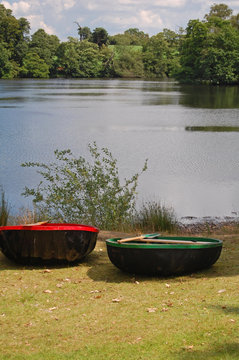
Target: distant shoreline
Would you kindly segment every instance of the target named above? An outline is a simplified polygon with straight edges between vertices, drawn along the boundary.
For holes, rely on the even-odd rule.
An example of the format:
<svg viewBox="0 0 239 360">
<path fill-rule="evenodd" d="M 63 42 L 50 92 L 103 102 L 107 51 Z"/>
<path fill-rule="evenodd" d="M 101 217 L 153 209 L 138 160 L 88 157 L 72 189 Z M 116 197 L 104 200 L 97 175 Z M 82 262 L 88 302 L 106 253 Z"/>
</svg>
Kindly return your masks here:
<svg viewBox="0 0 239 360">
<path fill-rule="evenodd" d="M 209 216 L 201 217 L 187 216 L 181 217 L 179 220 L 179 230 L 186 233 L 198 233 L 213 232 L 217 232 L 222 230 L 226 231 L 230 231 L 231 229 L 235 229 L 235 227 L 239 227 L 239 217 L 235 215 L 236 216 L 231 216 L 217 217 Z"/>
<path fill-rule="evenodd" d="M 205 236 L 205 234 L 212 234 L 221 235 L 234 234 L 239 233 L 239 217 L 231 217 L 227 216 L 223 217 L 202 217 L 187 216 L 180 218 L 186 221 L 187 219 L 188 223 L 183 223 L 179 221 L 178 226 L 178 232 L 183 235 L 187 235 L 189 236 L 194 234 L 199 235 Z M 130 237 L 137 232 L 131 232 L 100 230 L 98 238 L 99 241 L 104 241 L 110 238 L 117 238 Z"/>
</svg>

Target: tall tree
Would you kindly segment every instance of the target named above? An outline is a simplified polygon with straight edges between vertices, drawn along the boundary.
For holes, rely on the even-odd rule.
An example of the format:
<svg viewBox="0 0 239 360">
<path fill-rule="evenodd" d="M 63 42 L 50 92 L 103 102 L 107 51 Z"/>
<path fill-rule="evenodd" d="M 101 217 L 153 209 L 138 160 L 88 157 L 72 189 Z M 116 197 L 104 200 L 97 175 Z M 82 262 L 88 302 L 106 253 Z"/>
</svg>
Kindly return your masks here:
<svg viewBox="0 0 239 360">
<path fill-rule="evenodd" d="M 144 75 L 144 71 L 142 59 L 142 53 L 141 49 L 136 49 L 132 46 L 122 46 L 118 45 L 114 47 L 115 54 L 113 63 L 114 69 L 114 75 L 120 77 L 125 77 L 132 78 L 143 77 Z"/>
<path fill-rule="evenodd" d="M 11 78 L 15 76 L 12 76 L 13 65 L 10 60 L 10 52 L 4 45 L 4 43 L 0 43 L 0 78 Z"/>
<path fill-rule="evenodd" d="M 99 47 L 95 44 L 86 40 L 80 41 L 78 39 L 70 37 L 67 42 L 61 43 L 57 52 L 58 59 L 59 65 L 62 69 L 62 73 L 66 76 L 79 77 L 91 78 L 98 77 L 102 76 L 102 74 L 106 69 L 107 65 L 107 56 L 111 56 L 107 52 L 103 52 L 104 48 L 99 49 Z"/>
<path fill-rule="evenodd" d="M 106 45 L 109 37 L 108 33 L 104 28 L 100 27 L 96 28 L 93 31 L 91 39 L 93 43 L 97 44 L 99 47 L 103 47 L 101 46 Z"/>
<path fill-rule="evenodd" d="M 168 45 L 162 33 L 159 33 L 158 35 L 152 36 L 146 45 L 143 49 L 143 60 L 145 72 L 147 76 L 160 78 L 164 76 L 165 76 L 167 69 L 167 58 L 166 54 Z"/>
<path fill-rule="evenodd" d="M 201 22 L 198 20 L 191 20 L 188 25 L 185 40 L 184 40 L 181 52 L 181 70 L 178 77 L 182 80 L 191 81 L 202 81 L 217 84 L 230 84 L 239 82 L 239 32 L 232 26 L 230 22 L 221 18 L 222 17 L 213 16 L 206 22 Z"/>
<path fill-rule="evenodd" d="M 55 71 L 57 58 L 56 55 L 57 50 L 60 44 L 60 41 L 56 35 L 50 35 L 46 33 L 44 29 L 38 29 L 32 36 L 29 46 L 32 52 L 36 54 L 49 66 L 50 72 L 52 75 Z"/>
<path fill-rule="evenodd" d="M 232 9 L 229 8 L 228 5 L 224 4 L 225 3 L 221 3 L 219 4 L 214 4 L 211 6 L 209 14 L 207 14 L 205 15 L 205 19 L 208 20 L 213 17 L 218 17 L 224 20 L 226 20 L 230 18 L 232 14 Z"/>
<path fill-rule="evenodd" d="M 48 78 L 49 76 L 49 67 L 45 62 L 44 60 L 40 58 L 38 54 L 33 51 L 29 51 L 23 60 L 23 65 L 21 68 L 21 76 L 25 77 L 34 78 Z"/>
<path fill-rule="evenodd" d="M 90 28 L 86 26 L 84 27 L 82 27 L 78 22 L 74 22 L 78 25 L 78 33 L 80 37 L 80 41 L 86 40 L 90 39 L 90 38 L 92 34 Z"/>
<path fill-rule="evenodd" d="M 11 64 L 10 68 L 8 65 L 4 68 L 9 70 L 9 76 L 13 77 L 17 76 L 19 67 L 22 65 L 22 60 L 26 53 L 28 48 L 28 42 L 29 40 L 28 35 L 30 30 L 30 26 L 28 21 L 24 18 L 17 19 L 12 15 L 12 11 L 9 9 L 5 9 L 4 5 L 0 4 L 0 43 L 3 44 L 3 47 L 8 50 L 8 60 Z M 5 76 L 7 76 L 5 71 Z"/>
<path fill-rule="evenodd" d="M 149 35 L 141 31 L 137 28 L 130 28 L 124 32 L 124 35 L 128 36 L 130 40 L 130 45 L 141 45 L 141 46 L 145 45 L 149 38 Z"/>
<path fill-rule="evenodd" d="M 168 29 L 164 29 L 163 32 L 151 37 L 143 48 L 143 60 L 145 72 L 147 76 L 152 77 L 157 77 L 172 76 L 179 67 L 179 35 L 172 31 Z"/>
</svg>

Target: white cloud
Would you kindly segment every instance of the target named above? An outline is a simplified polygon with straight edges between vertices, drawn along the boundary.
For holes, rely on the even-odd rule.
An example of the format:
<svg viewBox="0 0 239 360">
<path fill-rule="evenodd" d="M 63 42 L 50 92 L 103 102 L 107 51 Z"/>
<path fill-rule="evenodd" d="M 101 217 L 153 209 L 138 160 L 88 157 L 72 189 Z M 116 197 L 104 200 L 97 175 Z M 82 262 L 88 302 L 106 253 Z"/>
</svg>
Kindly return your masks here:
<svg viewBox="0 0 239 360">
<path fill-rule="evenodd" d="M 28 12 L 30 8 L 30 4 L 24 1 L 21 1 L 17 3 L 15 2 L 13 3 L 13 7 L 12 7 L 14 12 L 19 12 L 24 13 L 22 14 L 28 13 Z"/>
<path fill-rule="evenodd" d="M 233 9 L 235 7 L 239 7 L 239 1 L 237 0 L 231 0 L 233 1 L 228 1 L 228 6 L 232 8 Z"/>
<path fill-rule="evenodd" d="M 118 0 L 119 4 L 123 4 L 124 5 L 125 4 L 127 5 L 131 4 L 135 4 L 135 0 Z"/>
<path fill-rule="evenodd" d="M 154 5 L 162 7 L 166 8 L 164 7 L 182 7 L 186 4 L 186 0 L 167 0 L 169 1 L 161 0 L 156 0 L 155 2 L 154 0 Z"/>
<path fill-rule="evenodd" d="M 64 10 L 65 8 L 66 10 L 71 8 L 74 7 L 74 6 L 76 2 L 73 0 L 65 0 L 63 3 Z"/>
<path fill-rule="evenodd" d="M 40 7 L 42 8 L 46 11 L 52 11 L 52 15 L 64 12 L 66 10 L 68 10 L 72 8 L 76 5 L 76 1 L 74 0 L 44 0 L 40 3 L 40 0 L 39 2 L 39 9 Z M 51 8 L 54 10 L 49 10 L 49 8 Z"/>
<path fill-rule="evenodd" d="M 139 23 L 142 23 L 142 25 L 147 27 L 156 26 L 162 26 L 163 23 L 161 17 L 153 12 L 148 10 L 141 10 L 139 13 Z"/>
<path fill-rule="evenodd" d="M 98 19 L 98 22 L 105 21 L 120 25 L 121 27 L 125 27 L 127 28 L 137 26 L 135 27 L 147 28 L 158 27 L 163 25 L 163 22 L 160 16 L 149 10 L 139 10 L 135 15 L 129 16 L 119 16 L 113 17 L 109 16 Z"/>
<path fill-rule="evenodd" d="M 110 9 L 112 11 L 118 10 L 123 8 L 123 6 L 126 6 L 126 9 L 129 5 L 131 6 L 144 7 L 144 8 L 161 7 L 165 8 L 172 7 L 183 7 L 186 3 L 187 0 L 147 0 L 149 1 L 143 0 L 118 0 L 114 2 L 113 7 L 112 5 L 112 1 L 110 0 L 104 0 L 96 1 L 92 0 L 89 2 L 87 2 L 86 7 L 91 10 L 95 10 L 97 8 L 102 10 L 102 11 Z M 84 2 L 83 1 L 81 6 L 85 6 Z"/>
<path fill-rule="evenodd" d="M 93 11 L 97 9 L 98 7 L 99 6 L 95 3 L 93 2 L 89 2 L 86 4 L 86 8 L 91 11 Z"/>
<path fill-rule="evenodd" d="M 10 3 L 6 1 L 1 1 L 1 4 L 5 6 L 5 8 L 10 9 L 12 9 L 12 7 Z"/>
<path fill-rule="evenodd" d="M 35 10 L 39 11 L 39 2 L 35 0 L 36 1 L 32 0 L 33 1 L 16 1 L 12 3 L 11 3 L 8 1 L 1 1 L 0 3 L 4 5 L 6 8 L 11 9 L 16 17 L 20 16 L 20 17 L 30 13 Z"/>
<path fill-rule="evenodd" d="M 49 34 L 50 35 L 55 35 L 55 29 L 52 27 L 45 24 L 44 21 L 40 21 L 39 28 L 41 28 L 45 30 L 45 32 Z"/>
<path fill-rule="evenodd" d="M 45 23 L 42 16 L 40 15 L 30 15 L 26 18 L 30 21 L 31 24 L 32 32 L 34 32 L 39 29 L 43 29 L 50 35 L 56 34 L 55 33 L 55 29 L 51 26 L 49 26 L 46 24 Z"/>
</svg>

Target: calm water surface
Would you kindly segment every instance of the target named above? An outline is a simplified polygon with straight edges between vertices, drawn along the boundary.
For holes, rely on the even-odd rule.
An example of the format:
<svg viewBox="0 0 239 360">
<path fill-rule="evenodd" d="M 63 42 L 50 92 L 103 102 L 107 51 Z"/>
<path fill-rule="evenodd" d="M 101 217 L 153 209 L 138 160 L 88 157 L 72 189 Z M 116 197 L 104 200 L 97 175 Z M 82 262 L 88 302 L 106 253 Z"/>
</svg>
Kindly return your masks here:
<svg viewBox="0 0 239 360">
<path fill-rule="evenodd" d="M 4 188 L 13 210 L 17 211 L 20 206 L 30 206 L 30 200 L 20 196 L 25 186 L 35 186 L 40 180 L 34 169 L 21 168 L 20 163 L 27 161 L 49 162 L 54 159 L 54 150 L 70 148 L 76 156 L 81 155 L 88 157 L 87 144 L 96 141 L 99 147 L 108 147 L 117 159 L 122 178 L 131 176 L 143 166 L 145 158 L 149 159 L 147 172 L 141 176 L 138 189 L 138 205 L 143 200 L 156 200 L 174 208 L 178 216 L 229 216 L 235 212 L 239 212 L 239 87 L 223 87 L 183 86 L 173 82 L 130 81 L 124 80 L 20 80 L 14 81 L 0 80 L 0 183 Z"/>
</svg>

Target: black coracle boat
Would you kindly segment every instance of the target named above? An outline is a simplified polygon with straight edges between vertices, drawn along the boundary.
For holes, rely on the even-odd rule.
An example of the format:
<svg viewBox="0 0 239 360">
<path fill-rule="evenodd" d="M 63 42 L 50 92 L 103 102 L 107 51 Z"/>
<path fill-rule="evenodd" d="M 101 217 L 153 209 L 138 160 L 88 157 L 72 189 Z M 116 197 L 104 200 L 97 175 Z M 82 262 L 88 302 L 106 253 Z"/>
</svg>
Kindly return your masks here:
<svg viewBox="0 0 239 360">
<path fill-rule="evenodd" d="M 143 236 L 127 239 L 123 239 L 115 238 L 106 240 L 108 256 L 112 263 L 117 267 L 123 271 L 136 274 L 155 275 L 164 276 L 186 274 L 208 268 L 214 264 L 218 259 L 221 253 L 222 247 L 222 241 L 216 239 L 197 237 L 182 237 L 151 235 L 143 235 Z"/>
</svg>

